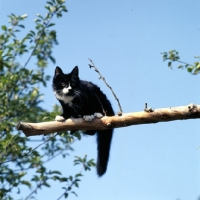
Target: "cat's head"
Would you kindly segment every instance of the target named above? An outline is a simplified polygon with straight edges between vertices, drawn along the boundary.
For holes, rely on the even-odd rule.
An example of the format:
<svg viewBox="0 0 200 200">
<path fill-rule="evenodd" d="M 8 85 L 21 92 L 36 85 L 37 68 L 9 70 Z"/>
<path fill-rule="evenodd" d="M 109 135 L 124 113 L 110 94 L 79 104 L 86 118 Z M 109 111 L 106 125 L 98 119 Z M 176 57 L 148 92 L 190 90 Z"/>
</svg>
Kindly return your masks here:
<svg viewBox="0 0 200 200">
<path fill-rule="evenodd" d="M 56 67 L 55 72 L 53 79 L 53 89 L 55 93 L 57 99 L 63 100 L 62 99 L 62 98 L 68 96 L 72 97 L 76 95 L 75 94 L 74 91 L 79 87 L 80 81 L 78 74 L 78 68 L 77 66 L 68 74 L 64 74 L 61 68 L 60 67 Z"/>
</svg>

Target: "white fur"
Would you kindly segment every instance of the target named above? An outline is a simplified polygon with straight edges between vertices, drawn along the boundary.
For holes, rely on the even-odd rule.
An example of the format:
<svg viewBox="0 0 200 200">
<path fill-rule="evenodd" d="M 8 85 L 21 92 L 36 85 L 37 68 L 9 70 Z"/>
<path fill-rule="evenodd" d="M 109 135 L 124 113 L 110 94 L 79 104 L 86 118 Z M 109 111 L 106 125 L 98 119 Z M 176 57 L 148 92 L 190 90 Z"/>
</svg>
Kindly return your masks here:
<svg viewBox="0 0 200 200">
<path fill-rule="evenodd" d="M 100 113 L 94 113 L 94 117 L 99 119 L 103 117 L 104 116 Z"/>
<path fill-rule="evenodd" d="M 68 94 L 70 89 L 71 89 L 71 86 L 67 87 L 69 88 L 63 88 L 63 90 L 62 90 L 64 94 Z"/>
<path fill-rule="evenodd" d="M 64 96 L 66 95 L 61 96 L 58 94 L 57 93 L 55 90 L 54 93 L 56 97 L 58 100 L 62 100 L 65 104 L 71 103 L 71 101 L 75 98 L 72 96 Z"/>
<path fill-rule="evenodd" d="M 67 104 L 69 103 L 75 98 L 73 96 L 63 96 L 62 99 L 66 105 Z"/>
<path fill-rule="evenodd" d="M 99 119 L 103 117 L 104 116 L 100 113 L 94 113 L 94 115 L 87 115 L 83 116 L 83 119 L 88 122 L 89 122 L 93 121 L 94 118 L 98 118 Z"/>
<path fill-rule="evenodd" d="M 55 121 L 61 121 L 59 122 L 65 121 L 65 118 L 61 116 L 59 116 L 57 115 L 55 119 Z"/>
<path fill-rule="evenodd" d="M 89 122 L 93 121 L 94 117 L 94 115 L 87 115 L 83 116 L 83 119 L 88 122 Z"/>
</svg>

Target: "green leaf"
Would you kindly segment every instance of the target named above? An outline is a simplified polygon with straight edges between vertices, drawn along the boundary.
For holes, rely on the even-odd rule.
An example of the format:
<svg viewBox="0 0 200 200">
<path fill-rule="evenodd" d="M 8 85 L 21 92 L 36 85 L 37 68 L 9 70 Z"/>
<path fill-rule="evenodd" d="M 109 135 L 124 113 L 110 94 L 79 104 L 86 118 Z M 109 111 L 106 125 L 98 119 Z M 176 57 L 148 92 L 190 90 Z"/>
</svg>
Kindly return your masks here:
<svg viewBox="0 0 200 200">
<path fill-rule="evenodd" d="M 48 26 L 48 27 L 55 26 L 55 23 L 50 23 Z"/>
<path fill-rule="evenodd" d="M 17 26 L 20 26 L 18 27 L 25 28 L 25 26 L 21 24 Z"/>
<path fill-rule="evenodd" d="M 64 177 L 59 179 L 61 180 L 59 181 L 64 182 L 68 182 L 68 178 Z"/>
<path fill-rule="evenodd" d="M 70 191 L 71 189 L 71 187 L 68 187 L 67 190 Z"/>
<path fill-rule="evenodd" d="M 28 186 L 30 189 L 31 187 L 31 183 L 27 181 L 24 180 L 20 182 L 23 183 L 21 184 Z"/>
<path fill-rule="evenodd" d="M 69 176 L 70 181 L 73 181 L 73 177 L 71 176 Z"/>
<path fill-rule="evenodd" d="M 1 30 L 7 31 L 7 27 L 4 25 L 3 24 L 1 28 L 3 29 Z"/>
<path fill-rule="evenodd" d="M 73 191 L 71 193 L 75 195 L 77 197 L 79 196 Z"/>
<path fill-rule="evenodd" d="M 193 68 L 192 67 L 188 67 L 187 70 L 188 72 L 192 72 Z"/>
<path fill-rule="evenodd" d="M 50 185 L 46 182 L 42 184 L 45 185 L 43 186 L 50 187 Z"/>
<path fill-rule="evenodd" d="M 59 171 L 53 170 L 55 171 L 50 171 L 50 174 L 57 174 L 61 175 L 61 172 Z"/>
<path fill-rule="evenodd" d="M 54 62 L 54 65 L 56 61 L 55 58 L 54 58 L 51 56 L 49 56 L 49 57 L 53 64 Z"/>
<path fill-rule="evenodd" d="M 79 185 L 77 182 L 76 183 L 75 181 L 75 185 L 78 189 Z"/>
<path fill-rule="evenodd" d="M 168 67 L 171 68 L 172 68 L 172 65 L 171 64 L 173 63 L 169 62 L 168 63 Z"/>
<path fill-rule="evenodd" d="M 65 198 L 69 197 L 68 196 L 68 193 L 66 193 L 68 192 L 64 193 Z"/>
<path fill-rule="evenodd" d="M 84 176 L 80 173 L 78 174 L 76 174 L 75 177 L 77 177 Z"/>
<path fill-rule="evenodd" d="M 58 13 L 56 14 L 57 18 L 63 17 L 62 16 L 62 14 L 60 13 Z"/>
</svg>

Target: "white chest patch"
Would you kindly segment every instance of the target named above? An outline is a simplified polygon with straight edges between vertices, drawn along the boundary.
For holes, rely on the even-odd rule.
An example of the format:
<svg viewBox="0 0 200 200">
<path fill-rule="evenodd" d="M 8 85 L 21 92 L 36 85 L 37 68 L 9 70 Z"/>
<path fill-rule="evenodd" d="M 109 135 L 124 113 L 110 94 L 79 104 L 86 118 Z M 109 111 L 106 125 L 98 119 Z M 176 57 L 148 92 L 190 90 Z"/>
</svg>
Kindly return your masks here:
<svg viewBox="0 0 200 200">
<path fill-rule="evenodd" d="M 69 96 L 61 95 L 56 92 L 54 92 L 55 95 L 58 100 L 62 100 L 65 104 L 70 104 L 68 105 L 72 104 L 72 100 L 74 99 L 74 96 Z"/>
<path fill-rule="evenodd" d="M 63 96 L 62 99 L 65 104 L 70 104 L 71 102 L 74 98 L 73 96 Z"/>
</svg>

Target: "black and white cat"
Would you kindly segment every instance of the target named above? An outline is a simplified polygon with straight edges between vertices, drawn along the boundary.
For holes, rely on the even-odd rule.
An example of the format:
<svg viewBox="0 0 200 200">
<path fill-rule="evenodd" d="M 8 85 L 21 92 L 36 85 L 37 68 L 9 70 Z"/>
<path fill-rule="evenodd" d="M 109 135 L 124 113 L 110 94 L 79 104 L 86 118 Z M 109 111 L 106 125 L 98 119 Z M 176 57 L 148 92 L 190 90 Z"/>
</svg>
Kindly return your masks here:
<svg viewBox="0 0 200 200">
<path fill-rule="evenodd" d="M 57 99 L 60 103 L 63 109 L 63 113 L 59 116 L 56 116 L 55 121 L 63 121 L 71 117 L 75 118 L 82 117 L 86 121 L 91 121 L 95 118 L 100 118 L 104 116 L 104 115 L 109 116 L 113 116 L 114 112 L 110 103 L 105 94 L 101 91 L 99 87 L 92 83 L 87 81 L 80 80 L 79 77 L 78 67 L 77 66 L 68 74 L 64 74 L 60 67 L 56 67 L 54 76 L 53 81 L 53 87 L 54 93 Z M 113 129 L 107 130 L 89 130 L 83 133 L 90 135 L 97 133 L 97 149 L 98 153 L 97 158 L 97 175 L 102 176 L 106 171 L 109 157 L 109 153 L 112 139 Z"/>
</svg>

